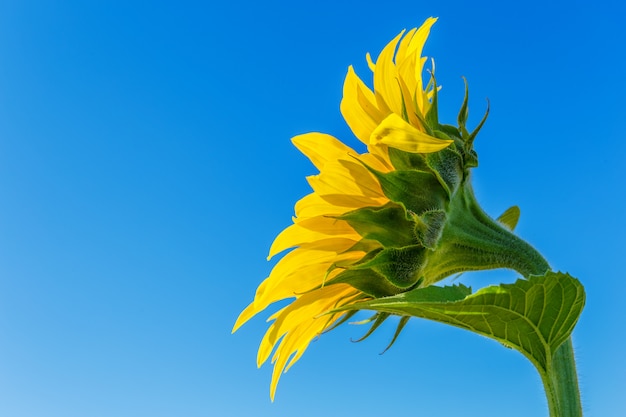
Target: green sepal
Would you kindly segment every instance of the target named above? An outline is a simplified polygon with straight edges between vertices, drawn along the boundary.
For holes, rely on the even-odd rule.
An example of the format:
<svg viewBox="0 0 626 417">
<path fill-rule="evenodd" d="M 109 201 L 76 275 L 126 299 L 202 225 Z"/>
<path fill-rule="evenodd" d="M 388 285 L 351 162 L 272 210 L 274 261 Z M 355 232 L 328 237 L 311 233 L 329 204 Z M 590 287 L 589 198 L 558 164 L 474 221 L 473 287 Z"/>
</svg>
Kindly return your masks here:
<svg viewBox="0 0 626 417">
<path fill-rule="evenodd" d="M 425 116 L 425 120 L 428 125 L 433 129 L 437 128 L 439 124 L 438 117 L 438 90 L 437 86 L 436 79 L 433 73 L 431 72 L 431 81 L 433 86 L 432 91 L 433 93 L 430 107 L 427 112 Z"/>
<path fill-rule="evenodd" d="M 413 113 L 416 116 L 420 123 L 423 127 L 428 135 L 433 136 L 434 136 L 433 130 L 421 113 L 422 112 L 418 111 Z M 418 109 L 419 107 L 416 101 L 416 100 L 417 95 L 414 99 L 413 103 L 415 108 Z"/>
<path fill-rule="evenodd" d="M 384 193 L 390 200 L 399 204 L 403 204 L 407 209 L 419 214 L 431 209 L 444 208 L 448 198 L 448 194 L 433 173 L 414 170 L 392 171 L 388 173 L 382 173 L 371 169 L 372 173 L 377 177 Z"/>
<path fill-rule="evenodd" d="M 444 133 L 450 139 L 454 139 L 455 143 L 462 144 L 463 142 L 462 135 L 458 128 L 454 126 L 446 124 L 440 124 L 438 128 L 439 131 Z"/>
<path fill-rule="evenodd" d="M 327 333 L 333 330 L 346 322 L 356 314 L 359 312 L 357 310 L 353 310 L 348 312 L 330 326 L 322 331 L 322 334 Z"/>
<path fill-rule="evenodd" d="M 365 334 L 361 337 L 358 339 L 352 341 L 356 343 L 357 343 L 362 341 L 369 337 L 391 314 L 387 313 L 376 313 L 373 317 L 375 318 L 374 322 Z M 367 321 L 370 323 L 371 319 Z"/>
<path fill-rule="evenodd" d="M 364 325 L 370 323 L 376 319 L 379 315 L 381 313 L 376 312 L 368 318 L 358 321 L 349 323 L 349 324 L 354 325 Z"/>
<path fill-rule="evenodd" d="M 391 348 L 397 339 L 399 335 L 405 326 L 408 322 L 410 318 L 410 316 L 402 316 L 392 339 L 385 349 L 381 352 L 381 355 Z"/>
<path fill-rule="evenodd" d="M 361 251 L 369 254 L 370 253 L 380 250 L 382 245 L 377 241 L 365 239 L 361 239 L 361 240 L 349 248 L 344 252 L 357 251 Z"/>
<path fill-rule="evenodd" d="M 473 143 L 474 140 L 480 130 L 486 121 L 490 111 L 490 104 L 488 98 L 487 100 L 487 108 L 485 113 L 483 117 L 476 128 L 469 135 L 467 141 L 467 149 L 472 149 Z"/>
<path fill-rule="evenodd" d="M 433 136 L 440 139 L 445 140 L 453 140 L 453 138 L 451 137 L 446 133 L 442 130 L 438 129 L 434 129 L 436 130 L 433 130 Z"/>
<path fill-rule="evenodd" d="M 379 328 L 381 324 L 387 320 L 392 314 L 388 313 L 383 313 L 377 312 L 369 318 L 363 321 L 350 323 L 351 324 L 356 324 L 360 325 L 369 323 L 374 322 L 363 336 L 356 340 L 351 340 L 356 343 L 361 342 L 368 338 L 373 332 Z M 380 354 L 383 354 L 392 347 L 401 332 L 409 320 L 411 316 L 402 316 L 397 326 L 393 336 L 390 342 Z M 351 311 L 349 316 L 351 316 L 358 311 Z M 343 319 L 342 323 L 346 321 Z"/>
<path fill-rule="evenodd" d="M 474 168 L 478 166 L 478 156 L 475 150 L 470 148 L 471 149 L 465 149 L 464 156 L 464 166 L 467 173 L 470 168 Z"/>
<path fill-rule="evenodd" d="M 497 221 L 505 226 L 512 231 L 514 230 L 519 220 L 520 214 L 520 208 L 517 206 L 512 206 L 497 218 Z"/>
<path fill-rule="evenodd" d="M 431 210 L 425 212 L 419 216 L 415 215 L 416 219 L 414 233 L 420 243 L 425 247 L 429 249 L 435 249 L 442 235 L 447 217 L 446 211 L 438 209 L 439 210 Z"/>
<path fill-rule="evenodd" d="M 450 198 L 454 193 L 463 179 L 463 158 L 460 153 L 455 150 L 455 147 L 451 146 L 440 151 L 431 153 L 426 155 L 426 161 L 438 179 L 441 184 L 447 191 Z"/>
<path fill-rule="evenodd" d="M 339 274 L 327 283 L 328 285 L 338 283 L 344 283 L 350 285 L 361 292 L 369 296 L 377 298 L 384 297 L 401 293 L 404 289 L 397 287 L 390 282 L 382 275 L 370 269 L 347 269 Z"/>
<path fill-rule="evenodd" d="M 541 276 L 532 276 L 527 280 L 521 279 L 512 284 L 503 284 L 482 289 L 470 295 L 471 290 L 467 287 L 460 285 L 444 287 L 428 286 L 393 296 L 356 303 L 333 311 L 356 310 L 370 310 L 404 316 L 419 317 L 448 324 L 469 330 L 495 340 L 522 353 L 534 364 L 543 376 L 551 365 L 552 357 L 561 344 L 569 337 L 584 307 L 585 295 L 583 287 L 578 280 L 565 273 L 549 272 Z"/>
<path fill-rule="evenodd" d="M 373 271 L 382 276 L 393 285 L 404 290 L 408 289 L 416 284 L 420 277 L 420 272 L 424 265 L 424 261 L 426 254 L 426 249 L 421 245 L 413 245 L 400 248 L 386 248 L 381 251 L 374 257 L 366 262 L 355 265 L 350 268 L 351 270 L 368 269 Z"/>
<path fill-rule="evenodd" d="M 389 203 L 381 207 L 368 207 L 355 210 L 338 217 L 339 219 L 347 221 L 351 227 L 355 229 L 359 235 L 366 239 L 378 241 L 385 247 L 403 247 L 415 243 L 415 238 L 413 233 L 414 225 L 413 221 L 407 219 L 407 214 L 405 208 L 394 203 Z"/>
<path fill-rule="evenodd" d="M 415 170 L 427 172 L 430 169 L 424 157 L 425 154 L 407 152 L 394 148 L 389 147 L 388 152 L 390 160 L 395 169 L 399 171 L 404 170 Z"/>
</svg>

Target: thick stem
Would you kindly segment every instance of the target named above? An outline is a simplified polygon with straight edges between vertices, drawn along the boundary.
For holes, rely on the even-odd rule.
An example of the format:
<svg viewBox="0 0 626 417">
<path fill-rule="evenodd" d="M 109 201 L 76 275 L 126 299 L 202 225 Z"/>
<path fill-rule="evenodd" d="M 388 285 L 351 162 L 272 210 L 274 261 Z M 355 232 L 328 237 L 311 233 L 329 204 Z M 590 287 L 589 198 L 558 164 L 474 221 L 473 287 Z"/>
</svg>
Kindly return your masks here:
<svg viewBox="0 0 626 417">
<path fill-rule="evenodd" d="M 477 202 L 471 188 L 468 183 L 461 187 L 450 203 L 448 218 L 441 237 L 439 246 L 432 254 L 428 261 L 426 285 L 457 272 L 503 268 L 513 269 L 527 278 L 531 275 L 542 275 L 550 270 L 549 264 L 536 249 L 491 218 L 483 211 Z M 582 417 L 582 409 L 571 337 L 553 353 L 546 370 L 538 369 L 542 379 L 547 398 L 550 417 Z"/>
<path fill-rule="evenodd" d="M 448 211 L 448 218 L 445 225 L 437 248 L 430 254 L 425 272 L 426 281 L 425 286 L 458 272 L 505 268 L 517 271 L 526 277 L 533 275 L 542 275 L 550 269 L 548 263 L 537 250 L 502 225 L 491 218 L 483 211 L 477 202 L 470 186 L 468 182 L 458 190 L 452 199 Z"/>
<path fill-rule="evenodd" d="M 571 338 L 568 338 L 556 351 L 552 358 L 551 363 L 545 374 L 542 374 L 542 378 L 550 412 L 550 417 L 583 417 L 574 354 Z"/>
</svg>

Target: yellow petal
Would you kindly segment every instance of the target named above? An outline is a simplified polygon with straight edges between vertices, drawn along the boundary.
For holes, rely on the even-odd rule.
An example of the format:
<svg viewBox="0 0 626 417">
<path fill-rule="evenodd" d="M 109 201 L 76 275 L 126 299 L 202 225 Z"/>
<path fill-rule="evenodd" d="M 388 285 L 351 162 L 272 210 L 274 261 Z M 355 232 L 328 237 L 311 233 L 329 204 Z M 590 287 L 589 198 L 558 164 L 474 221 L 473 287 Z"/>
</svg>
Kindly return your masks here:
<svg viewBox="0 0 626 417">
<path fill-rule="evenodd" d="M 401 47 L 405 45 L 405 49 L 399 49 L 396 58 L 396 62 L 399 76 L 405 84 L 407 89 L 411 94 L 411 100 L 405 98 L 405 103 L 411 101 L 415 100 L 422 115 L 426 112 L 428 103 L 425 99 L 423 90 L 424 88 L 422 77 L 423 69 L 426 58 L 421 56 L 424 45 L 430 32 L 430 29 L 437 19 L 431 17 L 425 21 L 420 28 L 413 32 L 412 36 L 407 35 L 402 42 Z"/>
<path fill-rule="evenodd" d="M 389 156 L 387 146 L 382 144 L 373 145 L 369 142 L 367 146 L 369 153 L 360 155 L 359 159 L 364 162 L 369 166 L 381 172 L 389 172 L 395 169 L 392 164 Z"/>
<path fill-rule="evenodd" d="M 344 268 L 337 268 L 329 272 L 329 268 L 336 263 L 345 266 L 346 262 L 350 263 L 360 260 L 366 253 L 362 251 L 347 251 L 359 241 L 353 239 L 335 238 L 314 242 L 295 249 L 287 254 L 275 265 L 270 274 L 258 287 L 255 296 L 254 301 L 247 306 L 238 317 L 232 331 L 233 333 L 247 321 L 272 303 L 286 298 L 295 297 L 332 280 Z"/>
<path fill-rule="evenodd" d="M 257 362 L 259 366 L 266 361 L 272 351 L 276 346 L 276 351 L 272 359 L 274 366 L 270 394 L 273 400 L 278 381 L 290 358 L 295 354 L 289 364 L 290 367 L 302 354 L 306 349 L 310 342 L 342 315 L 338 315 L 332 318 L 321 315 L 339 306 L 351 302 L 350 297 L 357 293 L 353 288 L 345 284 L 336 284 L 308 293 L 299 298 L 275 315 L 276 320 L 264 336 L 258 351 Z"/>
<path fill-rule="evenodd" d="M 322 264 L 327 264 L 326 268 L 322 268 L 322 274 L 314 279 L 318 280 L 311 286 L 298 283 L 291 284 L 292 292 L 291 296 L 310 290 L 311 288 L 322 284 L 323 276 L 330 265 L 341 261 L 350 260 L 358 260 L 365 254 L 360 251 L 341 253 L 341 254 L 336 251 L 297 248 L 283 257 L 275 266 L 270 275 L 267 290 L 269 292 L 274 289 L 275 285 L 287 281 L 293 274 L 306 275 L 315 275 L 313 274 L 305 273 L 305 269 L 311 266 L 316 266 Z M 310 278 L 302 278 L 302 280 L 307 280 Z M 301 282 L 301 279 L 296 280 Z"/>
<path fill-rule="evenodd" d="M 386 198 L 375 198 L 367 197 L 360 195 L 331 194 L 325 194 L 323 198 L 334 205 L 341 206 L 346 208 L 346 212 L 356 209 L 364 207 L 377 207 L 385 204 L 390 201 Z"/>
<path fill-rule="evenodd" d="M 339 216 L 348 210 L 344 207 L 340 207 L 330 203 L 315 193 L 313 193 L 304 197 L 297 202 L 295 206 L 295 212 L 297 219 L 296 221 L 300 221 L 305 219 L 322 215 L 333 216 Z"/>
<path fill-rule="evenodd" d="M 373 74 L 375 71 L 375 64 L 372 59 L 370 53 L 368 53 L 370 52 L 366 53 L 366 58 L 367 64 L 369 68 L 372 72 Z"/>
<path fill-rule="evenodd" d="M 403 62 L 406 58 L 407 54 L 407 50 L 412 39 L 417 29 L 413 28 L 406 33 L 400 42 L 395 56 L 395 60 L 396 66 Z"/>
<path fill-rule="evenodd" d="M 301 221 L 288 227 L 279 234 L 274 241 L 270 249 L 268 260 L 276 254 L 286 249 L 297 246 L 304 243 L 310 243 L 329 238 L 329 237 L 354 239 L 358 241 L 361 237 L 347 222 L 323 216 L 319 216 Z"/>
<path fill-rule="evenodd" d="M 335 268 L 329 271 L 333 265 L 339 264 L 344 267 L 361 259 L 366 253 L 361 251 L 352 251 L 341 254 L 325 251 L 300 250 L 296 249 L 285 256 L 276 266 L 257 292 L 254 302 L 254 308 L 260 311 L 264 309 L 271 303 L 288 298 L 300 296 L 317 287 L 324 285 L 341 272 L 342 268 Z"/>
<path fill-rule="evenodd" d="M 391 171 L 395 169 L 391 164 L 389 160 L 388 154 L 385 150 L 384 154 L 384 158 L 378 151 L 385 146 L 378 146 L 372 146 L 372 149 L 374 152 L 363 154 L 358 156 L 358 159 L 366 165 L 380 172 L 386 173 Z"/>
<path fill-rule="evenodd" d="M 437 20 L 437 18 L 430 17 L 425 21 L 415 33 L 411 40 L 409 44 L 406 52 L 407 56 L 411 54 L 415 53 L 419 56 L 421 56 L 423 49 L 425 43 L 430 33 L 431 28 Z"/>
<path fill-rule="evenodd" d="M 398 83 L 398 74 L 393 60 L 397 44 L 404 31 L 398 35 L 383 49 L 376 62 L 376 69 L 374 75 L 374 89 L 378 106 L 384 113 L 393 112 L 397 114 L 402 114 L 403 102 L 400 89 Z"/>
<path fill-rule="evenodd" d="M 406 84 L 404 79 L 400 77 L 398 81 L 399 86 L 402 92 L 403 97 L 406 97 L 405 102 L 405 111 L 408 118 L 409 123 L 423 132 L 422 124 L 418 115 L 419 113 L 423 118 L 424 114 L 421 111 L 419 107 L 416 108 L 416 104 L 413 99 L 412 100 L 413 95 L 410 90 Z M 420 94 L 419 90 L 416 94 Z"/>
<path fill-rule="evenodd" d="M 232 333 L 236 332 L 240 327 L 258 312 L 258 311 L 255 310 L 254 306 L 254 302 L 252 302 L 242 311 L 238 317 L 234 326 L 233 325 Z"/>
<path fill-rule="evenodd" d="M 421 57 L 414 52 L 397 63 L 397 66 L 399 77 L 406 86 L 407 89 L 410 93 L 410 99 L 405 99 L 405 102 L 412 101 L 415 94 L 421 94 L 422 92 L 423 86 L 421 74 L 421 66 L 419 66 L 419 73 L 416 69 L 421 59 Z"/>
<path fill-rule="evenodd" d="M 354 154 L 356 152 L 341 142 L 337 139 L 330 135 L 315 132 L 293 137 L 292 141 L 299 150 L 310 159 L 313 164 L 321 171 L 323 167 L 327 162 L 341 158 L 346 158 L 350 153 Z"/>
<path fill-rule="evenodd" d="M 385 198 L 384 194 L 380 185 L 376 178 L 371 174 L 367 168 L 354 160 L 350 161 L 346 160 L 336 160 L 325 165 L 325 169 L 317 176 L 312 176 L 307 178 L 308 182 L 317 194 L 324 199 L 332 203 L 326 197 L 337 195 L 352 196 L 356 197 L 355 201 L 364 201 L 363 196 L 367 202 L 363 204 L 371 205 Z"/>
<path fill-rule="evenodd" d="M 454 141 L 450 140 L 444 140 L 430 136 L 420 131 L 406 122 L 399 116 L 395 114 L 391 114 L 378 126 L 372 134 L 370 139 L 372 144 L 382 143 L 388 146 L 402 150 L 406 152 L 419 153 L 429 153 L 438 151 L 447 147 Z"/>
<path fill-rule="evenodd" d="M 343 97 L 340 106 L 341 112 L 346 122 L 356 137 L 366 144 L 368 143 L 371 133 L 384 118 L 384 114 L 379 111 L 374 94 L 360 79 L 355 73 L 351 65 L 344 81 L 343 92 Z"/>
</svg>

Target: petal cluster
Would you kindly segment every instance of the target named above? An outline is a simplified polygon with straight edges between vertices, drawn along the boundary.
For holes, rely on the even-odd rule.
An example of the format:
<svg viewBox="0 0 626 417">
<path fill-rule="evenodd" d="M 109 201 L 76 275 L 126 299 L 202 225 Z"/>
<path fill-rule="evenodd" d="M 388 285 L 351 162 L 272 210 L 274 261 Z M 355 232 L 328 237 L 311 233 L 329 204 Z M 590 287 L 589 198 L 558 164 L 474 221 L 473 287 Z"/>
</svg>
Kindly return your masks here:
<svg viewBox="0 0 626 417">
<path fill-rule="evenodd" d="M 261 343 L 257 361 L 259 366 L 270 358 L 274 366 L 271 389 L 273 400 L 279 376 L 299 359 L 313 339 L 326 330 L 346 319 L 344 313 L 334 313 L 335 309 L 371 298 L 398 293 L 419 285 L 425 265 L 426 252 L 435 245 L 445 219 L 445 206 L 456 180 L 437 173 L 437 163 L 456 175 L 461 171 L 462 154 L 448 149 L 454 140 L 435 131 L 428 121 L 435 104 L 437 88 L 432 78 L 425 86 L 422 76 L 427 59 L 420 54 L 435 18 L 430 18 L 420 28 L 401 33 L 384 48 L 375 63 L 367 56 L 373 76 L 373 92 L 349 67 L 344 85 L 341 112 L 356 137 L 367 145 L 367 152 L 359 153 L 332 136 L 321 133 L 310 133 L 293 138 L 293 143 L 319 169 L 319 174 L 307 178 L 313 192 L 296 203 L 294 223 L 279 234 L 270 248 L 269 258 L 289 249 L 258 288 L 253 301 L 239 316 L 233 331 L 274 302 L 292 298 L 291 303 L 271 316 L 272 323 Z"/>
<path fill-rule="evenodd" d="M 434 152 L 446 147 L 450 142 L 429 135 L 424 117 L 429 113 L 436 88 L 433 78 L 425 85 L 422 76 L 427 58 L 421 55 L 432 25 L 436 22 L 436 18 L 428 18 L 420 28 L 401 32 L 382 50 L 375 64 L 367 54 L 370 69 L 373 73 L 374 89 L 370 90 L 356 74 L 351 65 L 348 70 L 343 89 L 343 99 L 340 106 L 343 117 L 356 136 L 367 145 L 369 151 L 385 157 L 385 146 L 376 146 L 381 144 L 411 152 Z"/>
<path fill-rule="evenodd" d="M 295 298 L 291 304 L 271 316 L 273 322 L 261 343 L 257 360 L 259 366 L 270 357 L 272 350 L 276 347 L 271 362 L 275 364 L 270 394 L 273 399 L 280 374 L 291 366 L 303 353 L 313 339 L 339 319 L 340 315 L 323 315 L 331 310 L 362 299 L 363 294 L 347 283 L 330 284 L 337 275 L 367 255 L 368 248 L 358 247 L 362 237 L 347 221 L 338 218 L 344 214 L 363 207 L 384 205 L 389 201 L 375 177 L 360 161 L 385 172 L 390 169 L 376 157 L 368 153 L 361 155 L 331 136 L 318 133 L 311 133 L 293 138 L 293 142 L 314 164 L 320 170 L 320 174 L 306 178 L 314 191 L 296 203 L 294 223 L 278 235 L 270 249 L 270 258 L 287 249 L 294 248 L 279 260 L 269 275 L 258 288 L 254 300 L 240 315 L 235 325 L 235 330 L 253 316 L 275 302 L 288 298 Z"/>
</svg>

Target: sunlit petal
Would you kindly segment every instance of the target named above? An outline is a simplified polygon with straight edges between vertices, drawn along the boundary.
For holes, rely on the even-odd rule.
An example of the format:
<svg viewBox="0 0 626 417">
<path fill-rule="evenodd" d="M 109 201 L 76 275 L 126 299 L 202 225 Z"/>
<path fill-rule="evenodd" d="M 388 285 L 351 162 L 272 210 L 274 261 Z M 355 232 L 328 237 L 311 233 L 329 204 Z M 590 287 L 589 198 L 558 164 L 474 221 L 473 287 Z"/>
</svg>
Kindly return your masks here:
<svg viewBox="0 0 626 417">
<path fill-rule="evenodd" d="M 374 144 L 381 143 L 394 148 L 413 153 L 429 153 L 441 150 L 449 146 L 454 141 L 450 140 L 444 140 L 430 136 L 420 131 L 395 114 L 391 114 L 372 132 L 371 141 Z"/>
<path fill-rule="evenodd" d="M 367 145 L 371 132 L 385 116 L 378 108 L 374 94 L 360 79 L 355 73 L 353 67 L 350 66 L 344 82 L 343 92 L 343 96 L 340 107 L 341 112 L 345 120 L 357 138 Z"/>
<path fill-rule="evenodd" d="M 356 152 L 341 142 L 337 139 L 330 135 L 315 132 L 301 135 L 292 138 L 292 141 L 297 148 L 310 159 L 313 164 L 321 171 L 327 162 L 342 158 L 346 158 L 349 154 L 353 154 Z"/>
</svg>

